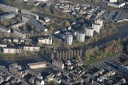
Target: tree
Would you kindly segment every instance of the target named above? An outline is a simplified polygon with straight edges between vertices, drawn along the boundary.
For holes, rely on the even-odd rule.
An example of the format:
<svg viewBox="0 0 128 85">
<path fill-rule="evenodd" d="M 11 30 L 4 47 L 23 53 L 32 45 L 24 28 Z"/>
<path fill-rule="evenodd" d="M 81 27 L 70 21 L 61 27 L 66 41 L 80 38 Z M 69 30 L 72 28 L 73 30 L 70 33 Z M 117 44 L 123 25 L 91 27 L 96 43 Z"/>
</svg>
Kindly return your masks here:
<svg viewBox="0 0 128 85">
<path fill-rule="evenodd" d="M 71 25 L 70 24 L 67 20 L 65 23 L 66 28 L 67 27 Z"/>
<path fill-rule="evenodd" d="M 87 25 L 83 24 L 82 29 L 85 30 L 86 26 Z"/>
<path fill-rule="evenodd" d="M 81 61 L 81 56 L 79 54 L 76 58 L 76 60 Z"/>
</svg>

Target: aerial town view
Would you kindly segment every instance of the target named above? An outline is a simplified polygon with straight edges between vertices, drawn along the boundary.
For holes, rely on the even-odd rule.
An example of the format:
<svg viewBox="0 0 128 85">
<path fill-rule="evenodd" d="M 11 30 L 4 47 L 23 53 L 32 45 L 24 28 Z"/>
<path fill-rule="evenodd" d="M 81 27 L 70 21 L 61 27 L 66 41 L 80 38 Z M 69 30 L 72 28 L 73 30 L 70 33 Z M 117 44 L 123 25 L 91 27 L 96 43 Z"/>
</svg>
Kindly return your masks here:
<svg viewBox="0 0 128 85">
<path fill-rule="evenodd" d="M 0 0 L 0 85 L 128 85 L 128 0 Z"/>
</svg>

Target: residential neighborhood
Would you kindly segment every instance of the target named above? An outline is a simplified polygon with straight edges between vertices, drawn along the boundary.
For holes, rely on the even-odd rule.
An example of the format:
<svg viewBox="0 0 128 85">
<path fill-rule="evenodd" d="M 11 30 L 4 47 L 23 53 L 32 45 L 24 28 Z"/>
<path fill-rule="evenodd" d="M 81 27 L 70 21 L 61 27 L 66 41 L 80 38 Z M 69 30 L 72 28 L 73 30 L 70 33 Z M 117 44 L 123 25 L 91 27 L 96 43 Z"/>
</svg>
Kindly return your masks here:
<svg viewBox="0 0 128 85">
<path fill-rule="evenodd" d="M 128 12 L 127 8 L 128 2 L 127 0 L 1 0 L 0 3 L 0 65 L 0 85 L 127 85 L 128 83 L 128 28 Z"/>
</svg>

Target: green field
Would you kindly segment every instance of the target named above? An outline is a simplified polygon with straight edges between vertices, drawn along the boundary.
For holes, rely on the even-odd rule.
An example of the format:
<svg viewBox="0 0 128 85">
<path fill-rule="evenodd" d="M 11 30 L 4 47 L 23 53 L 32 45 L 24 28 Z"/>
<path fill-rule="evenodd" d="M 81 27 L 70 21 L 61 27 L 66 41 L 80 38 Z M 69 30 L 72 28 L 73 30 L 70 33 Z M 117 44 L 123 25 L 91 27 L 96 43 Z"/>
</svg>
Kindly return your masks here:
<svg viewBox="0 0 128 85">
<path fill-rule="evenodd" d="M 98 59 L 94 56 L 91 57 L 90 60 L 85 61 L 89 64 L 93 64 L 98 62 L 105 61 L 107 59 L 108 59 L 114 55 L 116 54 L 107 54 L 109 55 L 104 55 L 106 56 Z"/>
</svg>

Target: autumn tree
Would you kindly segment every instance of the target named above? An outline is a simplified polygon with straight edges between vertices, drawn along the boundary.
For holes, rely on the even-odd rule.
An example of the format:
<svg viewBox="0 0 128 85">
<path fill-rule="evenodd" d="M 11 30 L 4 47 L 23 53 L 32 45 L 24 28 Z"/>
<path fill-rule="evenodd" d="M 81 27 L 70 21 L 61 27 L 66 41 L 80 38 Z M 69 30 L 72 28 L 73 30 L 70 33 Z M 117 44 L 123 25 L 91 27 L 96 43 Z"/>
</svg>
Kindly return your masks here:
<svg viewBox="0 0 128 85">
<path fill-rule="evenodd" d="M 67 27 L 71 25 L 70 24 L 67 20 L 65 23 L 66 28 Z"/>
</svg>

